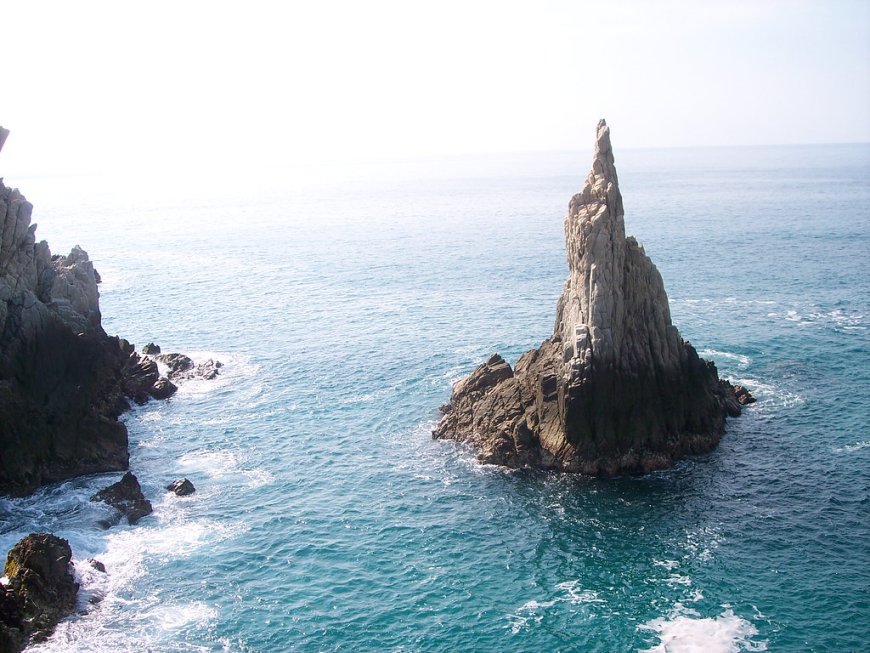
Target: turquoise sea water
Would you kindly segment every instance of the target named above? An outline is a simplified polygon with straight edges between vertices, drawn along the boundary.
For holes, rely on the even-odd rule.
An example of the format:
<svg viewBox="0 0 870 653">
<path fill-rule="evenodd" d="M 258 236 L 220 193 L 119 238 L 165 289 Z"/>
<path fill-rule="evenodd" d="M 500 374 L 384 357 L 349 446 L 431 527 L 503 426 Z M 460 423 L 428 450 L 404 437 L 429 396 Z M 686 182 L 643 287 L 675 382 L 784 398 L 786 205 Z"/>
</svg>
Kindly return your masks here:
<svg viewBox="0 0 870 653">
<path fill-rule="evenodd" d="M 34 201 L 38 234 L 59 253 L 80 242 L 104 278 L 101 302 L 107 332 L 226 363 L 219 380 L 189 382 L 174 398 L 130 411 L 131 465 L 156 511 L 134 527 L 98 528 L 104 510 L 86 497 L 121 475 L 99 475 L 44 488 L 28 499 L 0 499 L 0 550 L 34 530 L 51 530 L 71 540 L 83 588 L 82 613 L 66 621 L 38 651 L 705 651 L 870 651 L 870 145 L 621 151 L 615 141 L 628 232 L 638 237 L 663 274 L 675 324 L 726 377 L 749 386 L 760 401 L 729 425 L 719 450 L 648 476 L 603 480 L 479 466 L 472 452 L 428 435 L 452 384 L 495 350 L 511 361 L 549 335 L 566 270 L 562 226 L 567 201 L 582 187 L 590 152 L 490 156 L 259 173 L 231 171 L 204 180 L 132 178 L 5 179 Z M 184 500 L 164 493 L 163 486 L 180 475 L 190 477 L 199 491 Z M 107 576 L 92 571 L 84 561 L 93 555 L 107 564 Z"/>
</svg>

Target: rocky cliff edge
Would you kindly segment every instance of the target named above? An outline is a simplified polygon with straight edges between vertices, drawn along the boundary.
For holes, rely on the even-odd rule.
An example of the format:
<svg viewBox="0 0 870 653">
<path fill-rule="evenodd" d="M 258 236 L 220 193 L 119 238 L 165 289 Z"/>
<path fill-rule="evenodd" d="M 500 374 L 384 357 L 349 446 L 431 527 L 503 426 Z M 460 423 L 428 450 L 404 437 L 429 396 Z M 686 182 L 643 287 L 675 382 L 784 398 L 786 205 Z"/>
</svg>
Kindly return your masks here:
<svg viewBox="0 0 870 653">
<path fill-rule="evenodd" d="M 52 255 L 47 242 L 35 240 L 36 224 L 30 224 L 33 207 L 18 190 L 7 187 L 0 178 L 0 494 L 25 494 L 46 483 L 88 473 L 122 470 L 128 467 L 127 428 L 116 419 L 129 406 L 125 397 L 144 392 L 157 378 L 156 363 L 140 358 L 126 340 L 108 336 L 101 327 L 97 275 L 87 253 L 77 246 L 66 256 Z M 0 129 L 0 147 L 9 131 Z"/>
</svg>

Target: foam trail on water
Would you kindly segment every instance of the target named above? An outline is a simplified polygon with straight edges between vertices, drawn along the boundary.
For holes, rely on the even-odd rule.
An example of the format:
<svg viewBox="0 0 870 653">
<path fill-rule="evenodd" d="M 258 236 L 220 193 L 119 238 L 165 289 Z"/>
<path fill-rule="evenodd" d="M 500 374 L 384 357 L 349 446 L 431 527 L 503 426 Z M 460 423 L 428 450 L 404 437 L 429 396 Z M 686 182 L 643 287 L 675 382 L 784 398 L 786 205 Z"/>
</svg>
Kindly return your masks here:
<svg viewBox="0 0 870 653">
<path fill-rule="evenodd" d="M 683 608 L 680 604 L 668 618 L 662 617 L 654 619 L 638 627 L 639 630 L 655 632 L 659 637 L 659 644 L 649 649 L 645 649 L 642 653 L 738 653 L 742 651 L 758 652 L 767 650 L 767 643 L 763 641 L 753 641 L 752 638 L 758 634 L 757 628 L 750 622 L 738 616 L 728 607 L 717 617 L 700 617 L 697 612 Z"/>
</svg>

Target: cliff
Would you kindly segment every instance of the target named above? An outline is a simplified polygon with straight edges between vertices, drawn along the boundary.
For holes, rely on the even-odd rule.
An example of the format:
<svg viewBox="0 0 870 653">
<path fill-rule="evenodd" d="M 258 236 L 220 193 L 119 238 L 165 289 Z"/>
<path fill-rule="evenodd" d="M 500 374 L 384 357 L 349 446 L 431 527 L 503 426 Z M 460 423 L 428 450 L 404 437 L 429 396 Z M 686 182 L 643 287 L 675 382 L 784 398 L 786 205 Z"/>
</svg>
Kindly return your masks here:
<svg viewBox="0 0 870 653">
<path fill-rule="evenodd" d="M 127 341 L 107 335 L 101 326 L 96 272 L 86 253 L 76 245 L 67 256 L 52 255 L 47 243 L 35 241 L 36 224 L 31 224 L 32 206 L 18 190 L 7 188 L 0 178 L 0 494 L 26 494 L 42 484 L 82 474 L 126 469 L 128 465 L 127 429 L 117 418 L 128 406 L 126 395 L 142 401 L 159 377 L 155 362 L 140 358 Z M 0 127 L 0 147 L 9 133 Z"/>
<path fill-rule="evenodd" d="M 726 415 L 740 415 L 740 404 L 729 382 L 719 380 L 714 363 L 702 360 L 673 324 L 661 275 L 636 239 L 625 236 L 623 205 L 611 145 L 609 128 L 603 120 L 598 125 L 592 167 L 581 192 L 571 199 L 564 225 L 569 274 L 557 306 L 554 335 L 520 358 L 514 370 L 496 354 L 455 387 L 433 436 L 467 442 L 479 448 L 481 461 L 514 467 L 531 466 L 604 475 L 668 467 L 678 456 L 712 450 L 722 437 Z"/>
</svg>

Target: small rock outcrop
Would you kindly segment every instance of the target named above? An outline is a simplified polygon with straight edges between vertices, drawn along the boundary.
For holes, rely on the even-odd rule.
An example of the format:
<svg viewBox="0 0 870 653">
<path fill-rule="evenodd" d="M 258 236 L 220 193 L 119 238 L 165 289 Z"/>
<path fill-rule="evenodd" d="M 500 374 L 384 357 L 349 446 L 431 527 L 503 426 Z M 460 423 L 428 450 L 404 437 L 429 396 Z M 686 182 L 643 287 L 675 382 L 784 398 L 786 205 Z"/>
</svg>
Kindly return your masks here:
<svg viewBox="0 0 870 653">
<path fill-rule="evenodd" d="M 715 364 L 701 359 L 692 345 L 682 339 L 672 321 L 661 275 L 635 238 L 625 235 L 623 206 L 611 146 L 609 128 L 603 120 L 598 125 L 592 167 L 582 191 L 571 199 L 564 225 L 569 275 L 557 305 L 554 335 L 521 357 L 513 368 L 496 354 L 456 385 L 433 436 L 471 443 L 479 450 L 480 461 L 512 467 L 532 466 L 599 475 L 648 471 L 670 466 L 677 457 L 712 450 L 722 437 L 726 414 L 739 414 L 741 403 L 730 384 L 719 379 Z"/>
<path fill-rule="evenodd" d="M 186 478 L 182 479 L 177 479 L 165 488 L 178 496 L 186 496 L 195 492 L 195 487 L 189 479 Z"/>
<path fill-rule="evenodd" d="M 4 568 L 4 581 L 0 586 L 0 651 L 18 652 L 30 643 L 41 641 L 51 634 L 57 623 L 75 610 L 78 587 L 72 571 L 70 545 L 66 540 L 47 533 L 34 533 L 23 538 L 9 551 Z"/>
<path fill-rule="evenodd" d="M 142 347 L 141 353 L 147 355 L 153 355 L 160 354 L 161 348 L 157 345 L 153 343 L 149 343 Z"/>
<path fill-rule="evenodd" d="M 201 378 L 207 380 L 213 380 L 218 376 L 223 365 L 220 361 L 209 359 L 201 363 L 197 364 L 189 357 L 183 354 L 177 353 L 168 353 L 154 355 L 155 360 L 160 362 L 167 366 L 168 370 L 167 377 L 173 381 L 183 381 L 197 378 Z"/>
<path fill-rule="evenodd" d="M 104 564 L 100 561 L 93 558 L 89 558 L 87 562 L 91 567 L 97 571 L 102 573 L 106 573 L 106 568 Z"/>
<path fill-rule="evenodd" d="M 140 519 L 153 511 L 151 503 L 144 497 L 138 480 L 135 475 L 128 471 L 121 480 L 101 490 L 91 497 L 91 501 L 102 501 L 112 506 L 127 518 L 129 525 L 137 523 Z"/>
</svg>

